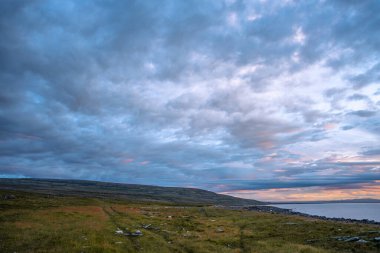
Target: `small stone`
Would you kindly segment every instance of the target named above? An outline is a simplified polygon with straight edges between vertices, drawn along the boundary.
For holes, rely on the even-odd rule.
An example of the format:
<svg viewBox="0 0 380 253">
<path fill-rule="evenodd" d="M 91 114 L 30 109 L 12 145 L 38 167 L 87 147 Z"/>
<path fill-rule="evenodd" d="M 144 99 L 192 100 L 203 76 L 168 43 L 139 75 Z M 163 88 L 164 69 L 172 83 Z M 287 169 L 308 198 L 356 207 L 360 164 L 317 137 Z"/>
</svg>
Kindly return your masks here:
<svg viewBox="0 0 380 253">
<path fill-rule="evenodd" d="M 122 230 L 118 228 L 117 229 L 115 232 L 117 234 L 123 234 L 123 230 Z"/>
<path fill-rule="evenodd" d="M 357 241 L 355 242 L 357 243 L 367 243 L 368 241 L 361 239 Z"/>
<path fill-rule="evenodd" d="M 129 235 L 133 236 L 142 236 L 143 234 L 140 230 L 137 230 Z"/>
<path fill-rule="evenodd" d="M 224 231 L 224 229 L 220 227 L 219 226 L 216 230 L 217 233 L 223 233 Z"/>
<path fill-rule="evenodd" d="M 151 224 L 144 224 L 141 226 L 145 229 L 149 229 L 151 226 Z"/>
<path fill-rule="evenodd" d="M 358 241 L 361 239 L 358 237 L 350 237 L 344 240 L 346 242 L 351 242 Z"/>
</svg>

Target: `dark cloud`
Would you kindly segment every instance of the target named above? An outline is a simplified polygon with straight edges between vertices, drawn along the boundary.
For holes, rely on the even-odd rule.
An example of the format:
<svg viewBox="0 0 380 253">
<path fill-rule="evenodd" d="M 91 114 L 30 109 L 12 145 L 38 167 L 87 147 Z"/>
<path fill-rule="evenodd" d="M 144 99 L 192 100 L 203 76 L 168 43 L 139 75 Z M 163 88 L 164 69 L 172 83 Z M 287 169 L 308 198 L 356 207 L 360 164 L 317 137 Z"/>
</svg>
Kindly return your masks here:
<svg viewBox="0 0 380 253">
<path fill-rule="evenodd" d="M 350 80 L 354 83 L 354 87 L 357 88 L 361 88 L 371 83 L 378 82 L 380 81 L 380 63 L 378 63 L 374 65 L 374 66 L 367 70 L 365 72 L 350 78 Z"/>
<path fill-rule="evenodd" d="M 229 187 L 224 187 L 223 190 L 228 191 L 241 190 L 239 189 L 252 190 L 277 189 L 286 188 L 298 188 L 320 186 L 338 188 L 343 188 L 349 186 L 353 184 L 368 183 L 373 183 L 380 177 L 370 176 L 360 178 L 346 178 L 330 179 L 326 178 L 316 179 L 300 179 L 293 181 L 282 181 L 260 180 L 250 181 L 246 180 L 236 181 L 232 180 L 223 182 L 223 185 L 227 185 Z"/>
<path fill-rule="evenodd" d="M 376 149 L 368 149 L 360 153 L 363 155 L 368 156 L 376 156 L 380 155 L 380 148 L 378 149 L 374 148 Z"/>
<path fill-rule="evenodd" d="M 345 125 L 347 126 L 344 126 L 340 129 L 347 131 L 345 130 L 350 130 L 356 127 L 349 125 Z"/>
<path fill-rule="evenodd" d="M 348 97 L 349 100 L 354 100 L 352 101 L 361 100 L 368 100 L 368 97 L 364 95 L 359 94 L 355 93 L 357 94 L 354 94 Z"/>
<path fill-rule="evenodd" d="M 361 117 L 371 117 L 376 115 L 377 113 L 377 111 L 362 110 L 358 110 L 358 111 L 351 112 L 350 114 Z"/>
<path fill-rule="evenodd" d="M 321 160 L 326 152 L 353 152 L 357 144 L 339 144 L 335 136 L 354 140 L 349 135 L 359 129 L 377 137 L 379 132 L 377 92 L 372 88 L 379 80 L 379 3 L 375 1 L 250 2 L 246 1 L 207 2 L 203 1 L 163 1 L 159 2 L 125 1 L 0 1 L 0 176 L 78 178 L 165 185 L 196 185 L 203 188 L 217 189 L 216 184 L 228 184 L 231 189 L 274 187 L 348 183 L 375 179 L 378 172 L 359 174 L 349 171 L 359 166 L 376 166 L 368 164 L 318 163 L 318 167 L 309 167 L 310 163 Z M 331 181 L 315 173 L 347 166 L 348 172 L 338 172 Z M 360 153 L 363 159 L 379 148 L 366 138 L 359 146 L 374 146 L 373 150 Z M 276 177 L 297 177 L 285 183 Z M 255 179 L 246 183 L 239 183 L 244 178 Z M 359 109 L 355 103 L 366 102 Z M 296 161 L 300 166 L 289 166 Z"/>
</svg>

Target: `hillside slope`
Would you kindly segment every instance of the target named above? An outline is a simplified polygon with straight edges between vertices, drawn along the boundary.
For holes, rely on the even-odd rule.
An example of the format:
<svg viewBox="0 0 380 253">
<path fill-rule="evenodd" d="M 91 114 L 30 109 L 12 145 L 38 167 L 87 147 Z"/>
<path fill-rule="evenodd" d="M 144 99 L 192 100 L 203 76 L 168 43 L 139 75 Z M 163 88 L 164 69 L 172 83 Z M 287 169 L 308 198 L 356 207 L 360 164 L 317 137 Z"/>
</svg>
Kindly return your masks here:
<svg viewBox="0 0 380 253">
<path fill-rule="evenodd" d="M 0 180 L 0 189 L 17 190 L 55 195 L 60 195 L 86 197 L 133 200 L 144 201 L 153 201 L 174 203 L 191 204 L 220 205 L 251 205 L 262 204 L 258 201 L 238 198 L 230 196 L 218 194 L 210 191 L 192 188 L 168 187 L 150 186 L 146 185 L 128 184 L 101 182 L 96 181 L 76 180 L 46 179 L 6 179 L 4 178 Z"/>
</svg>

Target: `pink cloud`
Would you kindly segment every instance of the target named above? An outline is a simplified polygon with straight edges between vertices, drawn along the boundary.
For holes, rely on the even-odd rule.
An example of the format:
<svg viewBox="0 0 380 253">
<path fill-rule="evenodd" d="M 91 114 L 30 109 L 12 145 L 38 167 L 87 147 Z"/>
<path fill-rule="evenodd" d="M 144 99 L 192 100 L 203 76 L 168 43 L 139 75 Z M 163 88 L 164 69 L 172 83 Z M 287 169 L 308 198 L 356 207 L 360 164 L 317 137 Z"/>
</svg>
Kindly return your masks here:
<svg viewBox="0 0 380 253">
<path fill-rule="evenodd" d="M 346 188 L 340 187 L 320 187 L 288 188 L 273 189 L 255 190 L 239 190 L 224 192 L 222 194 L 232 195 L 232 196 L 251 199 L 255 199 L 265 201 L 307 201 L 330 200 L 349 199 L 368 198 L 372 198 L 379 199 L 380 193 L 380 186 L 379 181 L 375 181 L 371 183 L 356 184 Z"/>
<path fill-rule="evenodd" d="M 131 158 L 127 158 L 127 159 L 122 160 L 122 163 L 127 164 L 131 163 L 135 160 Z"/>
</svg>

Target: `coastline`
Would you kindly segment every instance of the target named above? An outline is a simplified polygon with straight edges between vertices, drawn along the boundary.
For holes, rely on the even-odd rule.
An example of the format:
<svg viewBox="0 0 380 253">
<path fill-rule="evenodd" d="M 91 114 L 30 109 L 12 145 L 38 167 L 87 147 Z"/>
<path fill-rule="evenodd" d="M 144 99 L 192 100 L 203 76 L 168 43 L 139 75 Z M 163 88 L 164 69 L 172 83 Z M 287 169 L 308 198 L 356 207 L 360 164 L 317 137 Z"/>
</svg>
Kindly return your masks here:
<svg viewBox="0 0 380 253">
<path fill-rule="evenodd" d="M 347 223 L 358 223 L 362 224 L 379 225 L 380 227 L 380 222 L 373 220 L 364 219 L 360 220 L 359 219 L 343 218 L 333 218 L 324 216 L 312 215 L 300 212 L 293 211 L 290 209 L 281 208 L 272 206 L 257 205 L 255 206 L 246 206 L 238 208 L 239 207 L 233 207 L 233 209 L 239 209 L 253 211 L 264 212 L 269 213 L 280 214 L 296 216 L 300 216 L 304 217 L 330 221 L 335 221 Z"/>
</svg>

